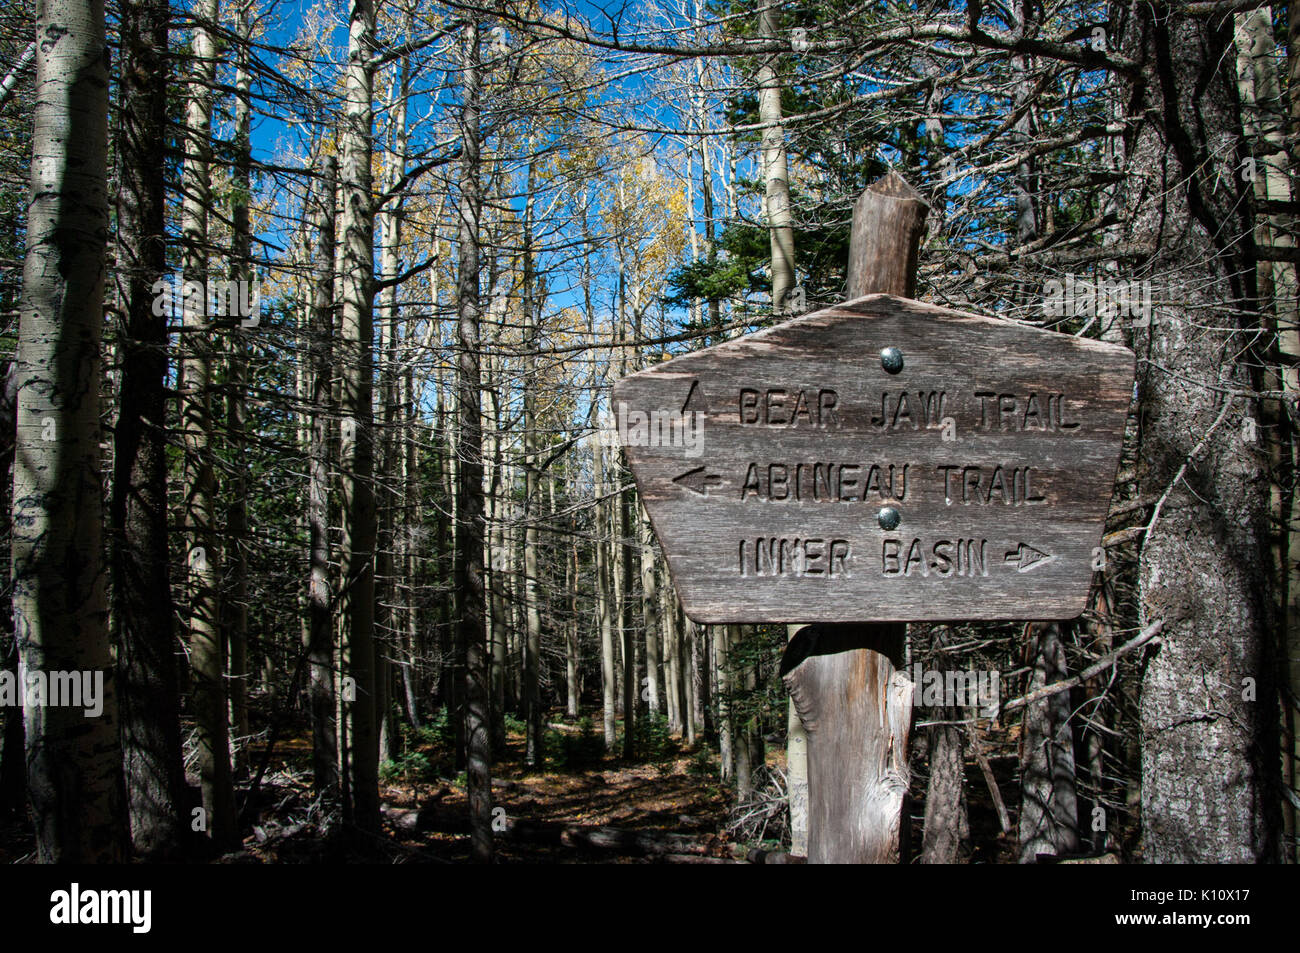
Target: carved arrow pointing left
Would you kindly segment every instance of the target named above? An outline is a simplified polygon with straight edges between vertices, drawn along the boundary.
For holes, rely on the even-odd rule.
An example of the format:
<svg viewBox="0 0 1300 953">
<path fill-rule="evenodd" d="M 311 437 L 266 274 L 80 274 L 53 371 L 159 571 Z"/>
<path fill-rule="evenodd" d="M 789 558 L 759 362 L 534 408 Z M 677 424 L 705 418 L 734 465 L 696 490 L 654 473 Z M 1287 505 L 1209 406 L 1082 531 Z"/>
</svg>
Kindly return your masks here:
<svg viewBox="0 0 1300 953">
<path fill-rule="evenodd" d="M 720 475 L 715 473 L 706 473 L 706 467 L 702 466 L 693 469 L 673 478 L 673 482 L 678 484 L 698 495 L 707 497 L 711 489 L 722 487 L 722 479 Z"/>
</svg>

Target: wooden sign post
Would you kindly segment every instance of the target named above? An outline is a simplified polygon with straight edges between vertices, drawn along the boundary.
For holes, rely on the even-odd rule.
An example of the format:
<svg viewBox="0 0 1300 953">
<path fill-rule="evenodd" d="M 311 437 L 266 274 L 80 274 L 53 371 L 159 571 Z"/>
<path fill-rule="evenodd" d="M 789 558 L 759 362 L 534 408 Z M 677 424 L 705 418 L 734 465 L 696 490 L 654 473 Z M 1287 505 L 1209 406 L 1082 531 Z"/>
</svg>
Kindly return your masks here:
<svg viewBox="0 0 1300 953">
<path fill-rule="evenodd" d="M 614 387 L 614 416 L 644 505 L 661 543 L 686 614 L 703 623 L 811 622 L 790 641 L 782 672 L 808 736 L 810 862 L 885 862 L 898 859 L 899 813 L 907 787 L 912 684 L 900 671 L 906 621 L 1072 618 L 1084 610 L 1116 469 L 1133 381 L 1134 355 L 1123 347 L 931 306 L 910 299 L 926 203 L 893 173 L 866 191 L 855 208 L 849 301 L 628 376 Z"/>
</svg>

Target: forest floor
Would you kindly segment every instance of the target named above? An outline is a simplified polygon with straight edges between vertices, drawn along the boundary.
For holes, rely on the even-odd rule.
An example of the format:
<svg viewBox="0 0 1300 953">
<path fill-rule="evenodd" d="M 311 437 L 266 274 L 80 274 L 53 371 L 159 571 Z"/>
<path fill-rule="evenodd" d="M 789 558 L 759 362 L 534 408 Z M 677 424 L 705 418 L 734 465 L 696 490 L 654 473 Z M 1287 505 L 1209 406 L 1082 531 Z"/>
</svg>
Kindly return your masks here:
<svg viewBox="0 0 1300 953">
<path fill-rule="evenodd" d="M 574 725 L 557 723 L 548 727 L 548 743 L 564 752 L 537 771 L 525 766 L 523 732 L 508 731 L 505 752 L 491 768 L 495 858 L 504 863 L 609 862 L 731 862 L 744 850 L 724 834 L 731 794 L 718 780 L 716 758 L 703 749 L 688 751 L 659 739 L 654 759 L 631 762 L 602 755 L 600 738 Z M 461 863 L 470 857 L 467 796 L 464 772 L 454 773 L 449 746 L 424 735 L 409 746 L 406 755 L 384 767 L 380 790 L 383 836 L 363 850 L 343 834 L 339 811 L 312 795 L 310 734 L 295 727 L 274 744 L 257 792 L 250 800 L 248 779 L 237 788 L 237 802 L 245 805 L 243 846 L 214 860 L 221 863 L 330 863 L 363 861 L 398 863 Z M 29 817 L 0 818 L 0 864 L 35 862 L 35 845 Z M 256 776 L 266 747 L 255 742 L 246 749 L 250 775 Z"/>
<path fill-rule="evenodd" d="M 697 761 L 686 755 L 650 764 L 625 762 L 615 759 L 572 769 L 527 770 L 522 763 L 522 740 L 510 739 L 512 760 L 493 766 L 494 845 L 499 863 L 611 862 L 703 862 L 733 859 L 733 841 L 721 832 L 727 822 L 730 793 L 713 778 L 698 775 Z M 385 788 L 385 822 L 400 845 L 418 848 L 450 861 L 468 861 L 470 840 L 465 836 L 468 805 L 463 784 L 440 784 L 433 791 L 425 785 L 389 784 Z"/>
<path fill-rule="evenodd" d="M 602 754 L 603 742 L 587 728 L 556 722 L 547 727 L 549 763 L 538 770 L 526 766 L 523 731 L 508 730 L 505 750 L 492 766 L 492 809 L 496 860 L 502 863 L 627 862 L 731 862 L 746 850 L 725 833 L 732 793 L 718 781 L 716 758 L 703 749 L 689 751 L 663 738 L 654 739 L 648 760 L 627 761 Z M 386 767 L 380 793 L 385 837 L 378 847 L 382 859 L 402 863 L 466 862 L 471 857 L 465 772 L 454 773 L 449 745 L 426 740 Z M 256 828 L 244 851 L 266 863 L 361 858 L 312 856 L 322 845 L 317 838 L 277 837 L 268 832 L 265 843 L 259 844 Z M 292 758 L 283 756 L 281 770 L 267 791 L 283 787 Z M 309 753 L 307 738 L 295 738 L 286 748 Z M 282 801 L 267 816 L 276 826 L 284 813 Z"/>
<path fill-rule="evenodd" d="M 602 740 L 589 724 L 552 723 L 547 730 L 548 765 L 538 770 L 525 766 L 522 726 L 512 720 L 505 751 L 493 766 L 492 807 L 496 860 L 503 863 L 703 863 L 770 862 L 781 857 L 783 739 L 770 738 L 758 797 L 746 812 L 745 824 L 731 808 L 734 792 L 719 780 L 717 756 L 703 746 L 691 750 L 660 732 L 637 738 L 645 755 L 634 762 L 604 756 Z M 272 747 L 257 793 L 250 798 L 251 783 L 245 779 L 236 795 L 245 806 L 243 846 L 215 860 L 222 863 L 462 863 L 471 857 L 465 772 L 455 772 L 446 733 L 428 730 L 408 740 L 406 754 L 384 766 L 381 793 L 383 835 L 359 849 L 356 840 L 345 836 L 338 807 L 323 804 L 312 792 L 310 734 L 295 725 Z M 971 828 L 967 863 L 1004 863 L 1016 861 L 977 765 L 967 764 L 966 789 Z M 29 820 L 0 821 L 0 864 L 34 861 L 34 842 Z M 1015 791 L 1014 738 L 986 739 L 993 768 L 1003 792 Z M 911 854 L 920 849 L 924 778 L 913 777 Z M 245 751 L 255 777 L 267 751 L 255 743 Z"/>
</svg>

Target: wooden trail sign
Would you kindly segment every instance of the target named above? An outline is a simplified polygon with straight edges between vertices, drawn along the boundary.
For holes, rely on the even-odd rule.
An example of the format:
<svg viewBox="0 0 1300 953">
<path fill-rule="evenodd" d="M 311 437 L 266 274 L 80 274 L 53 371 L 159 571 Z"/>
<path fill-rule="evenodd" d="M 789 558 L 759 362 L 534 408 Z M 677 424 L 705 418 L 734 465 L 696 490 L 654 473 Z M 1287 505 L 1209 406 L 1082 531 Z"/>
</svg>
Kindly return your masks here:
<svg viewBox="0 0 1300 953">
<path fill-rule="evenodd" d="M 810 863 L 886 863 L 899 861 L 914 686 L 900 670 L 908 620 L 1071 617 L 1083 610 L 1117 461 L 1133 378 L 1134 355 L 1123 349 L 914 302 L 917 258 L 928 204 L 892 171 L 865 190 L 854 205 L 847 279 L 848 302 L 620 380 L 613 394 L 620 437 L 687 614 L 699 622 L 809 622 L 793 632 L 780 669 L 807 740 L 807 857 Z"/>
<path fill-rule="evenodd" d="M 696 622 L 848 622 L 1073 618 L 1084 610 L 1115 474 L 1134 380 L 1134 354 L 1124 347 L 958 312 L 891 295 L 868 295 L 651 368 L 618 381 L 612 394 L 615 421 L 641 497 L 665 554 L 685 611 Z"/>
</svg>

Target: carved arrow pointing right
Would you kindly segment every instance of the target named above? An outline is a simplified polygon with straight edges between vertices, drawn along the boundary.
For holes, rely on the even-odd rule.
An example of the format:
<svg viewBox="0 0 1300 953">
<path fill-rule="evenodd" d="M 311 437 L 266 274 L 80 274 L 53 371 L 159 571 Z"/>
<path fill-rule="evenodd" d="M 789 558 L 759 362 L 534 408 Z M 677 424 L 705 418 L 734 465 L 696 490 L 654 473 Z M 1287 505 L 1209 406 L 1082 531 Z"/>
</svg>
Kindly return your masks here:
<svg viewBox="0 0 1300 953">
<path fill-rule="evenodd" d="M 1055 560 L 1056 556 L 1047 553 L 1021 542 L 1016 550 L 1005 554 L 1004 561 L 1015 565 L 1016 571 L 1021 573 L 1026 572 L 1038 566 Z"/>
<path fill-rule="evenodd" d="M 705 473 L 706 468 L 702 466 L 686 472 L 674 478 L 673 482 L 678 484 L 698 495 L 707 497 L 711 489 L 717 488 L 722 485 L 722 478 L 718 473 L 711 474 Z"/>
</svg>

